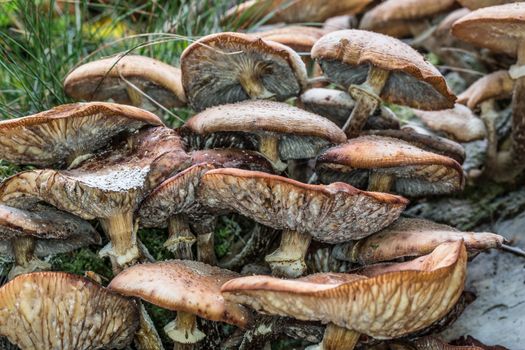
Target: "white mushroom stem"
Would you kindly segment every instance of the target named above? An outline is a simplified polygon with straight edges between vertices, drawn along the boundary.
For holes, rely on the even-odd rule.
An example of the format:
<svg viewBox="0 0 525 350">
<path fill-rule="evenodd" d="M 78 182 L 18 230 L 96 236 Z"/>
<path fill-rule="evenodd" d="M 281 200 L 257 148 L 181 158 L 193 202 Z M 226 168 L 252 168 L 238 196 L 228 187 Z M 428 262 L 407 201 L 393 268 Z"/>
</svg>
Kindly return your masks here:
<svg viewBox="0 0 525 350">
<path fill-rule="evenodd" d="M 291 230 L 283 230 L 279 248 L 265 257 L 265 261 L 269 264 L 272 270 L 272 274 L 278 276 L 292 278 L 298 277 L 304 274 L 306 270 L 305 258 L 311 239 L 310 235 Z"/>
<path fill-rule="evenodd" d="M 337 326 L 333 323 L 329 323 L 326 328 L 324 335 L 323 340 L 319 347 L 320 350 L 353 350 L 358 342 L 360 334 L 352 330 L 351 330 Z"/>
<path fill-rule="evenodd" d="M 280 160 L 279 151 L 279 136 L 272 134 L 266 133 L 259 136 L 259 152 L 263 154 L 272 164 L 273 167 L 276 171 L 281 172 L 287 168 L 287 164 Z"/>
<path fill-rule="evenodd" d="M 389 71 L 371 65 L 366 81 L 360 85 L 351 85 L 349 89 L 349 94 L 356 100 L 356 104 L 350 116 L 343 127 L 343 130 L 349 138 L 357 137 L 364 126 L 368 118 L 379 106 L 381 101 L 379 96 L 385 84 L 389 77 L 390 73 Z"/>
<path fill-rule="evenodd" d="M 197 327 L 196 316 L 190 313 L 183 312 L 179 311 L 175 320 L 167 324 L 164 328 L 164 330 L 169 337 L 175 342 L 174 349 L 188 349 L 193 348 L 184 346 L 184 344 L 194 344 L 204 339 L 206 335 L 201 331 Z"/>
<path fill-rule="evenodd" d="M 395 176 L 389 174 L 373 171 L 372 170 L 369 176 L 368 187 L 368 191 L 383 192 L 390 192 L 391 189 L 395 181 Z"/>
<path fill-rule="evenodd" d="M 169 237 L 164 244 L 167 249 L 173 253 L 176 259 L 182 259 L 193 260 L 192 245 L 196 242 L 196 238 L 191 231 L 190 227 L 186 218 L 184 215 L 179 214 L 170 217 L 168 227 Z"/>
<path fill-rule="evenodd" d="M 34 255 L 35 245 L 35 240 L 30 237 L 19 237 L 11 241 L 11 244 L 15 259 L 15 265 L 8 274 L 8 279 L 10 280 L 21 274 L 39 271 L 48 270 L 52 267 L 50 264 L 39 259 Z"/>
</svg>

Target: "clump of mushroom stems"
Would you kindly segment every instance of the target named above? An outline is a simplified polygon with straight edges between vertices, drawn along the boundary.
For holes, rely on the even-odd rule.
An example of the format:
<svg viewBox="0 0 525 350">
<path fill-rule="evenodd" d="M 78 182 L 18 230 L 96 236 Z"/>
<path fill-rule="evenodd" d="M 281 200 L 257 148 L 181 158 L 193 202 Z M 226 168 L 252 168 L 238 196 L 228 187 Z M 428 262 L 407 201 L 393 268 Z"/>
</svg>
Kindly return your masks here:
<svg viewBox="0 0 525 350">
<path fill-rule="evenodd" d="M 303 275 L 307 269 L 305 261 L 305 257 L 312 237 L 308 234 L 292 230 L 283 230 L 279 248 L 272 253 L 266 256 L 265 260 L 270 266 L 273 274 L 277 276 L 293 278 Z"/>
<path fill-rule="evenodd" d="M 49 270 L 52 266 L 50 264 L 39 259 L 34 255 L 35 247 L 35 240 L 30 237 L 20 237 L 12 240 L 11 243 L 15 261 L 15 265 L 8 274 L 8 279 L 12 279 L 21 274 L 37 271 Z"/>
<path fill-rule="evenodd" d="M 206 337 L 204 333 L 197 328 L 197 319 L 195 315 L 190 313 L 179 311 L 175 320 L 172 321 L 165 326 L 164 330 L 169 337 L 174 341 L 174 350 L 190 350 L 194 348 L 194 345 Z"/>
</svg>

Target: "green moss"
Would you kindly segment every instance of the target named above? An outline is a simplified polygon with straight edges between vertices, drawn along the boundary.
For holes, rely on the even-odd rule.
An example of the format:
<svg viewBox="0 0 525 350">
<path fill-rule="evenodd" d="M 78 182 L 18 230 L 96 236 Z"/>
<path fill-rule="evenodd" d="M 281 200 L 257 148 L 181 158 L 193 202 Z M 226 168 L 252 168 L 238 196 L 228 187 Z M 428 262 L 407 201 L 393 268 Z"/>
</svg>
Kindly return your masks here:
<svg viewBox="0 0 525 350">
<path fill-rule="evenodd" d="M 112 271 L 109 262 L 101 258 L 92 250 L 88 248 L 82 248 L 74 252 L 65 253 L 56 255 L 51 258 L 50 261 L 53 270 L 66 272 L 83 275 L 85 271 L 92 271 L 110 280 L 112 277 Z"/>
<path fill-rule="evenodd" d="M 151 229 L 140 229 L 138 232 L 138 236 L 141 241 L 147 248 L 149 252 L 153 257 L 157 261 L 172 259 L 174 258 L 172 254 L 165 248 L 163 246 L 164 242 L 167 240 L 168 236 L 167 230 Z"/>
</svg>

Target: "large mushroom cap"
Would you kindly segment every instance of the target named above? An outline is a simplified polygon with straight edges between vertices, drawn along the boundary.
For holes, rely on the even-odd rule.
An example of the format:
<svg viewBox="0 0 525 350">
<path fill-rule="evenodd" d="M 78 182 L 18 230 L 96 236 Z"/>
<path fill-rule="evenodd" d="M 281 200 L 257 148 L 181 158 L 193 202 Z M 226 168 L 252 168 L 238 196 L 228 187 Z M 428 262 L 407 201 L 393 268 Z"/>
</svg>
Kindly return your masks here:
<svg viewBox="0 0 525 350">
<path fill-rule="evenodd" d="M 525 38 L 525 3 L 520 2 L 497 6 L 487 7 L 476 10 L 455 22 L 452 28 L 452 33 L 457 37 L 472 44 L 489 49 L 496 52 L 505 53 L 511 56 L 516 56 L 520 44 Z"/>
<path fill-rule="evenodd" d="M 289 47 L 298 52 L 309 52 L 317 40 L 318 40 L 328 32 L 321 28 L 302 26 L 287 26 L 285 27 L 256 32 L 249 34 L 254 37 L 258 37 L 267 40 L 280 43 Z"/>
<path fill-rule="evenodd" d="M 377 33 L 360 30 L 343 30 L 330 33 L 322 37 L 314 46 L 311 53 L 312 57 L 318 60 L 326 76 L 333 81 L 346 87 L 355 84 L 362 84 L 366 79 L 371 64 L 391 73 L 380 95 L 383 100 L 425 110 L 432 110 L 452 108 L 456 97 L 449 89 L 444 78 L 434 66 L 429 63 L 416 51 L 406 44 L 396 39 Z"/>
<path fill-rule="evenodd" d="M 486 75 L 476 81 L 466 90 L 459 95 L 457 102 L 466 105 L 471 109 L 475 109 L 481 103 L 490 99 L 497 99 L 511 96 L 514 88 L 514 81 L 506 70 L 500 70 Z"/>
<path fill-rule="evenodd" d="M 192 108 L 197 111 L 213 106 L 242 101 L 252 98 L 266 98 L 273 97 L 278 100 L 282 101 L 299 94 L 306 86 L 306 68 L 300 57 L 291 48 L 278 43 L 257 38 L 247 34 L 235 33 L 219 33 L 206 36 L 186 48 L 181 57 L 182 80 L 185 93 Z"/>
<path fill-rule="evenodd" d="M 510 3 L 518 2 L 518 0 L 458 0 L 459 3 L 463 6 L 471 10 L 475 10 L 481 8 L 499 5 Z"/>
<path fill-rule="evenodd" d="M 460 190 L 463 185 L 463 174 L 461 166 L 453 159 L 423 150 L 404 141 L 388 137 L 376 136 L 363 136 L 350 140 L 345 144 L 328 149 L 318 157 L 318 167 L 322 173 L 320 178 L 329 181 L 333 178 L 342 179 L 360 187 L 365 186 L 370 171 L 391 175 L 395 177 L 393 192 L 413 196 L 419 196 L 427 194 L 437 194 L 448 193 Z"/>
<path fill-rule="evenodd" d="M 211 208 L 230 209 L 250 218 L 264 225 L 279 229 L 287 229 L 310 234 L 317 240 L 330 243 L 336 243 L 367 236 L 387 226 L 397 218 L 408 203 L 404 198 L 388 194 L 362 191 L 343 183 L 334 183 L 329 186 L 304 184 L 284 177 L 259 172 L 225 168 L 208 171 L 202 178 L 199 194 L 202 201 Z"/>
<path fill-rule="evenodd" d="M 139 324 L 139 314 L 137 304 L 133 301 L 115 294 L 96 284 L 79 276 L 58 272 L 42 272 L 22 275 L 17 277 L 0 289 L 0 334 L 5 336 L 24 350 L 78 350 L 124 348 L 129 345 Z"/>
<path fill-rule="evenodd" d="M 358 275 L 329 273 L 312 275 L 294 280 L 284 280 L 267 276 L 254 276 L 238 278 L 224 284 L 221 290 L 226 299 L 247 305 L 266 313 L 292 317 L 302 320 L 318 320 L 324 323 L 330 322 L 343 327 L 381 339 L 399 337 L 424 328 L 446 315 L 458 300 L 463 290 L 466 273 L 467 254 L 463 242 L 443 243 L 430 254 L 406 263 L 378 265 L 360 270 Z"/>
<path fill-rule="evenodd" d="M 118 56 L 97 60 L 80 66 L 71 72 L 64 81 L 64 87 L 66 94 L 77 100 L 98 101 L 112 100 L 118 103 L 129 104 L 135 104 L 128 91 L 133 90 L 133 85 L 155 101 L 167 108 L 179 107 L 185 104 L 186 100 L 182 85 L 180 69 L 148 57 L 135 55 Z"/>
<path fill-rule="evenodd" d="M 63 105 L 44 112 L 22 118 L 0 121 L 0 158 L 4 159 L 17 164 L 32 164 L 43 167 L 50 166 L 56 164 L 62 165 L 66 163 L 70 164 L 77 156 L 82 156 L 98 149 L 107 144 L 111 138 L 124 131 L 134 131 L 145 125 L 163 125 L 162 121 L 152 113 L 130 106 L 109 103 L 95 102 Z"/>
<path fill-rule="evenodd" d="M 214 321 L 224 322 L 244 328 L 251 322 L 251 315 L 243 306 L 224 300 L 220 292 L 221 286 L 226 282 L 239 276 L 237 273 L 195 261 L 185 260 L 173 260 L 161 262 L 137 265 L 127 269 L 115 277 L 111 282 L 108 288 L 125 295 L 138 297 L 148 302 L 170 310 L 181 311 Z"/>
</svg>

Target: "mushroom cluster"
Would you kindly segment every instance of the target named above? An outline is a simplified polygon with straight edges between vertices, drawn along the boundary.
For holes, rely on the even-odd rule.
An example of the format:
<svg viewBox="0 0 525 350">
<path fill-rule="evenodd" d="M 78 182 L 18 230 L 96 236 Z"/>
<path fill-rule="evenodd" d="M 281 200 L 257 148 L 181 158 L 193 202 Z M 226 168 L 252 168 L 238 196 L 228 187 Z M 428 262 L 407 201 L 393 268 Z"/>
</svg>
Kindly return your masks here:
<svg viewBox="0 0 525 350">
<path fill-rule="evenodd" d="M 29 116 L 0 122 L 0 158 L 15 164 L 35 166 L 0 182 L 0 256 L 13 261 L 8 283 L 0 288 L 0 336 L 23 349 L 123 349 L 134 341 L 137 349 L 165 349 L 144 305 L 152 304 L 178 313 L 163 329 L 177 349 L 257 349 L 285 335 L 324 349 L 401 349 L 452 349 L 435 335 L 456 319 L 465 307 L 467 262 L 488 249 L 517 251 L 500 235 L 488 232 L 465 232 L 443 224 L 402 215 L 410 202 L 461 192 L 467 182 L 487 176 L 497 181 L 515 180 L 525 170 L 525 68 L 525 2 L 457 12 L 455 1 L 387 0 L 373 8 L 375 1 L 251 1 L 236 6 L 223 15 L 223 22 L 269 18 L 273 26 L 256 31 L 213 33 L 190 44 L 180 56 L 180 68 L 139 55 L 121 55 L 82 64 L 65 77 L 64 90 L 72 99 L 83 100 Z M 452 40 L 466 40 L 464 50 L 482 47 L 516 57 L 517 64 L 482 78 L 456 98 L 443 74 L 417 50 L 430 50 Z M 52 270 L 46 256 L 104 242 L 99 230 L 108 237 L 99 255 L 110 260 L 114 277 L 105 288 L 93 273 L 91 279 Z M 215 235 L 225 216 L 246 223 L 245 237 L 237 236 L 228 256 L 216 255 Z M 137 236 L 139 229 L 166 229 L 169 260 L 157 262 Z M 512 122 L 508 149 L 499 141 L 497 100 L 512 97 Z M 162 119 L 165 111 L 183 106 L 194 112 L 181 127 L 171 128 Z M 488 142 L 486 155 L 474 170 L 467 144 Z M 397 117 L 394 104 L 414 108 L 412 121 Z M 327 20 L 322 29 L 297 24 Z M 406 42 L 392 36 L 416 38 Z"/>
</svg>

